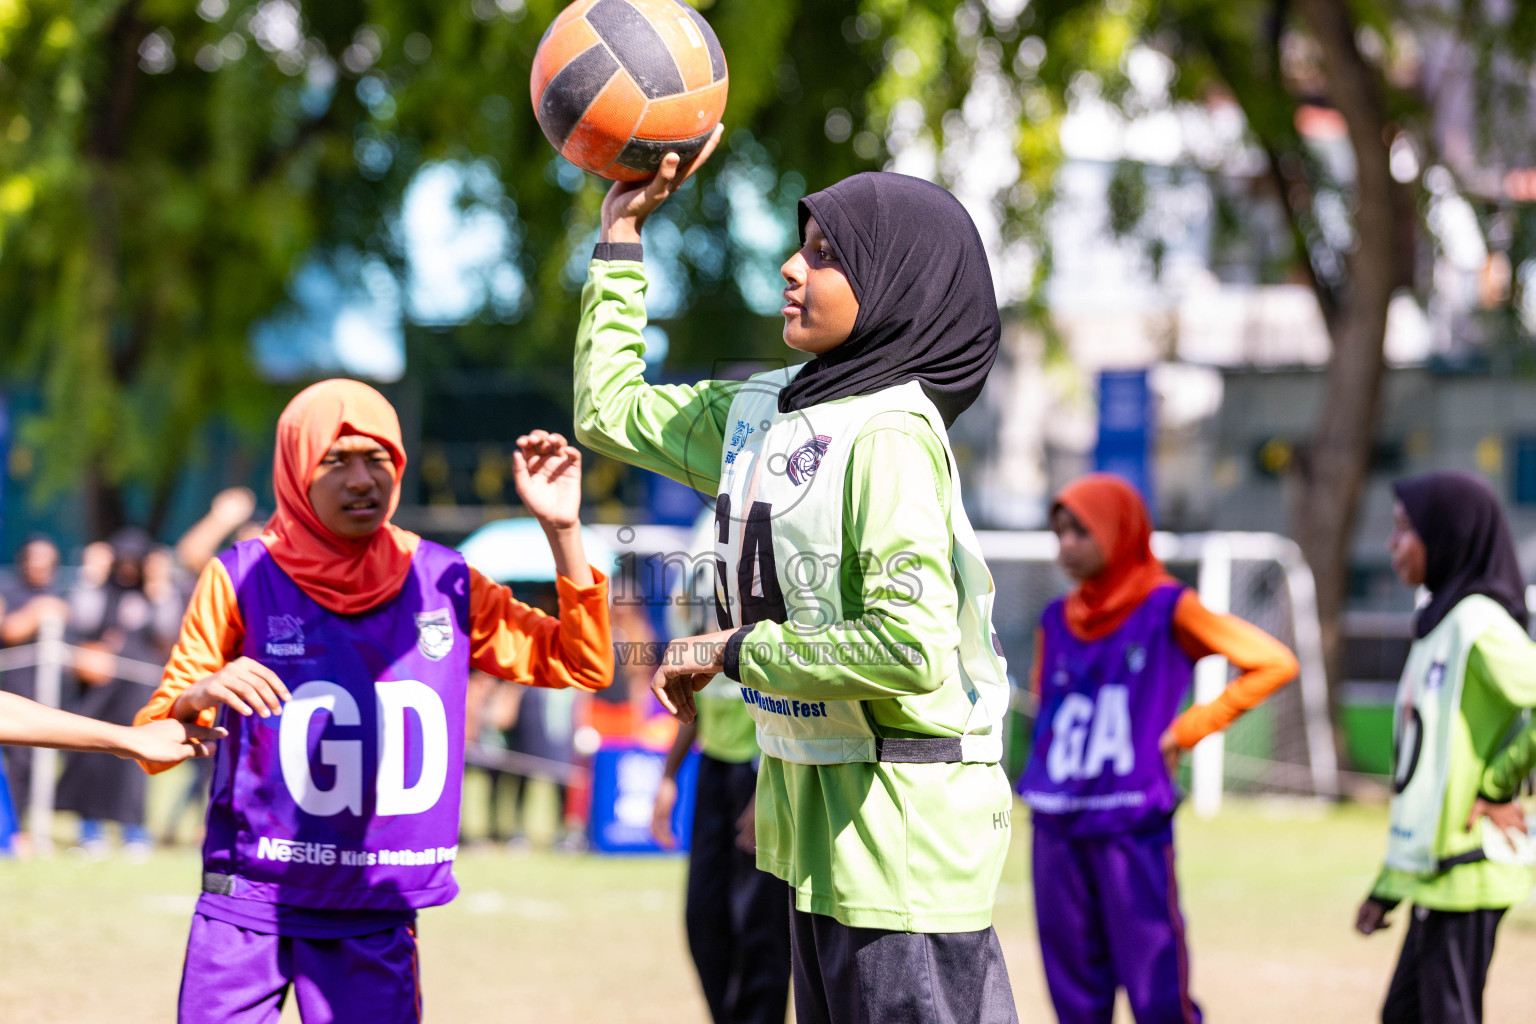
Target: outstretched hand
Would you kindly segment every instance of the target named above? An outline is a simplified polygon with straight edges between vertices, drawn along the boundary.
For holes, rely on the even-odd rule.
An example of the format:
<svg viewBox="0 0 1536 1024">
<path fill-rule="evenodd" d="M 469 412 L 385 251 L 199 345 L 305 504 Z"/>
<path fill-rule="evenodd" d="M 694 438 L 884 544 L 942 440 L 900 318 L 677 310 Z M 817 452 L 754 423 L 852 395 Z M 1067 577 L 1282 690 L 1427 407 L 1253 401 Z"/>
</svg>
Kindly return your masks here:
<svg viewBox="0 0 1536 1024">
<path fill-rule="evenodd" d="M 209 757 L 213 751 L 213 741 L 226 737 L 228 732 L 220 727 L 210 728 L 171 719 L 124 729 L 122 747 L 115 752 L 121 757 L 135 759 L 151 763 L 174 764 L 187 759 Z"/>
<path fill-rule="evenodd" d="M 724 126 L 719 124 L 699 152 L 685 164 L 675 152 L 664 156 L 656 175 L 647 181 L 635 182 L 615 182 L 610 188 L 602 204 L 602 225 L 601 242 L 639 243 L 640 230 L 646 219 L 692 175 L 709 157 L 723 135 Z"/>
<path fill-rule="evenodd" d="M 517 449 L 513 454 L 513 475 L 517 493 L 530 513 L 546 528 L 568 529 L 579 521 L 582 454 L 560 434 L 536 430 L 517 439 Z"/>
</svg>

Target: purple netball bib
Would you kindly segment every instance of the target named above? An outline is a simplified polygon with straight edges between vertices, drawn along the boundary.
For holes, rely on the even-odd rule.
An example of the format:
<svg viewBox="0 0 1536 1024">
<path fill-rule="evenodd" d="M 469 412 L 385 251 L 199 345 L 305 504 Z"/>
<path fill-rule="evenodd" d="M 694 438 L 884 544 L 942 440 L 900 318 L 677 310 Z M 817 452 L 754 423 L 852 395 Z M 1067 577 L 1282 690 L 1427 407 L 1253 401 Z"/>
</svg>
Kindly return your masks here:
<svg viewBox="0 0 1536 1024">
<path fill-rule="evenodd" d="M 459 825 L 468 662 L 469 578 L 462 556 L 440 545 L 421 541 L 402 591 L 390 601 L 361 615 L 335 615 L 312 600 L 280 569 L 259 539 L 241 543 L 220 557 L 233 582 L 246 632 L 242 653 L 272 668 L 293 695 L 280 716 L 264 719 L 223 710 L 219 720 L 231 733 L 218 749 L 204 847 L 205 890 L 240 898 L 309 908 L 405 910 L 446 903 L 458 892 L 452 873 Z"/>
<path fill-rule="evenodd" d="M 1172 722 L 1190 686 L 1193 664 L 1173 637 L 1172 617 L 1183 588 L 1172 584 L 1156 589 L 1112 634 L 1095 641 L 1081 641 L 1066 628 L 1063 601 L 1054 602 L 1043 614 L 1040 640 L 1045 646 L 1040 678 L 1041 696 L 1030 759 L 1018 789 L 1034 813 L 1036 823 L 1084 835 L 1135 830 L 1162 823 L 1174 809 L 1178 798 L 1158 750 L 1159 737 Z"/>
</svg>

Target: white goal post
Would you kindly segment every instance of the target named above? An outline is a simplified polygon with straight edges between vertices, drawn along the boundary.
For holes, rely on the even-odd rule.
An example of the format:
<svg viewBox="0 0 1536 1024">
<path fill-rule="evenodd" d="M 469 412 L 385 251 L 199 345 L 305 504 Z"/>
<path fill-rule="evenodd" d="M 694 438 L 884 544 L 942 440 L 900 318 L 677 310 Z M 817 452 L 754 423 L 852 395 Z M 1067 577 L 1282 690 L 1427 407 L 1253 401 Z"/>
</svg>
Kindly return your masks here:
<svg viewBox="0 0 1536 1024">
<path fill-rule="evenodd" d="M 1295 683 L 1298 714 L 1291 715 L 1290 731 L 1305 747 L 1303 759 L 1259 765 L 1246 762 L 1269 760 L 1227 750 L 1224 734 L 1211 735 L 1192 752 L 1191 797 L 1195 813 L 1208 817 L 1218 812 L 1227 779 L 1263 780 L 1258 789 L 1286 791 L 1333 798 L 1339 795 L 1338 769 L 1328 708 L 1328 694 L 1314 579 L 1295 541 L 1272 533 L 1219 532 L 1196 534 L 1158 533 L 1153 538 L 1154 553 L 1170 567 L 1195 566 L 1196 587 L 1202 603 L 1212 610 L 1255 620 L 1250 608 L 1233 608 L 1234 586 L 1241 564 L 1273 567 L 1283 579 L 1284 601 L 1270 597 L 1271 614 L 1256 623 L 1290 644 L 1299 659 L 1300 673 Z M 996 578 L 1008 564 L 1054 565 L 1057 543 L 1054 534 L 1044 531 L 979 531 L 981 545 Z M 1194 701 L 1212 700 L 1227 684 L 1230 671 L 1225 659 L 1213 657 L 1202 660 L 1195 671 Z M 1018 653 L 1008 651 L 1015 676 L 1027 670 L 1017 663 Z M 999 604 L 1007 599 L 999 583 Z M 1068 586 L 1057 574 L 1061 590 Z"/>
</svg>

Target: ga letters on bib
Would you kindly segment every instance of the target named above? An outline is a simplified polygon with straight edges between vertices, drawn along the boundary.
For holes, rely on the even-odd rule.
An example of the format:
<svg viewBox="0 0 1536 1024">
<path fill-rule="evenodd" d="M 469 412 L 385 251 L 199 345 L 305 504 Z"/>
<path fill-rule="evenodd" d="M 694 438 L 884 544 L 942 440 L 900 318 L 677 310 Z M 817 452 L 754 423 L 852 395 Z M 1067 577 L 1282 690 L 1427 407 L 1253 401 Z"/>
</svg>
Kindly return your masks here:
<svg viewBox="0 0 1536 1024">
<path fill-rule="evenodd" d="M 1174 810 L 1178 798 L 1158 750 L 1159 737 L 1172 721 L 1189 688 L 1194 664 L 1173 636 L 1172 616 L 1184 588 L 1173 584 L 1156 589 L 1112 634 L 1094 641 L 1078 640 L 1066 626 L 1062 600 L 1045 609 L 1040 641 L 1045 645 L 1040 680 L 1040 705 L 1031 757 L 1018 788 L 1039 824 L 1083 835 L 1135 830 L 1157 824 Z"/>
<path fill-rule="evenodd" d="M 240 544 L 221 557 L 233 583 L 246 632 L 241 653 L 263 663 L 283 679 L 293 696 L 280 715 L 265 719 L 222 710 L 221 723 L 231 732 L 217 753 L 203 858 L 205 871 L 223 878 L 227 896 L 315 908 L 405 910 L 445 903 L 458 891 L 452 875 L 458 832 L 465 714 L 464 703 L 468 668 L 469 576 L 461 555 L 423 540 L 401 593 L 374 609 L 350 617 L 329 612 L 302 592 L 256 540 Z"/>
</svg>

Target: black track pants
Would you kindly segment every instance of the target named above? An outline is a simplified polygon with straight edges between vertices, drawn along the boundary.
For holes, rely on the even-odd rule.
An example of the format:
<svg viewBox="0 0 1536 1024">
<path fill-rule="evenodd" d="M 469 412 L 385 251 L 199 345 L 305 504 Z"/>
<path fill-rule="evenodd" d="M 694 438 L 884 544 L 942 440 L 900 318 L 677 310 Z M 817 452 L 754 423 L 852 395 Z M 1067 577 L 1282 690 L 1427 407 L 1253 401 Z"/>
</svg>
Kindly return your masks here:
<svg viewBox="0 0 1536 1024">
<path fill-rule="evenodd" d="M 728 763 L 701 754 L 690 855 L 685 914 L 689 946 L 714 1024 L 784 1024 L 790 982 L 789 889 L 786 883 L 756 868 L 754 855 L 736 848 L 737 823 L 756 790 L 756 772 L 752 763 Z"/>
<path fill-rule="evenodd" d="M 1416 906 L 1410 909 L 1410 922 L 1402 950 L 1382 1011 L 1382 1024 L 1482 1024 L 1483 994 L 1497 929 L 1505 909 L 1484 909 L 1467 912 L 1438 911 Z"/>
</svg>

